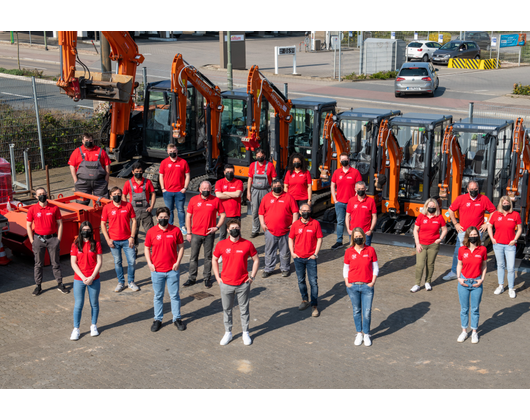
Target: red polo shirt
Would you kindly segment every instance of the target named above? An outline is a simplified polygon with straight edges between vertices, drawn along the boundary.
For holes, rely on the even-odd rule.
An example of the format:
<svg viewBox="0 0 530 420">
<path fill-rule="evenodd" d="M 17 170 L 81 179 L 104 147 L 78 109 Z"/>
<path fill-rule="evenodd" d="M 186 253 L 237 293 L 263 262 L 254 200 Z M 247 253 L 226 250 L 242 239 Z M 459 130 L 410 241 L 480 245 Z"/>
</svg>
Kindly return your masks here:
<svg viewBox="0 0 530 420">
<path fill-rule="evenodd" d="M 162 229 L 159 225 L 150 228 L 146 234 L 145 244 L 145 248 L 149 249 L 151 260 L 155 268 L 156 272 L 167 273 L 173 269 L 173 265 L 177 262 L 178 256 L 178 245 L 184 242 L 182 233 L 178 227 L 168 224 L 166 230 Z"/>
<path fill-rule="evenodd" d="M 220 199 L 224 207 L 227 218 L 236 217 L 241 217 L 241 196 L 237 198 Z M 241 180 L 235 178 L 232 182 L 228 182 L 226 178 L 222 178 L 216 182 L 215 187 L 215 192 L 234 192 L 238 190 L 242 192 L 244 188 Z"/>
<path fill-rule="evenodd" d="M 216 197 L 210 194 L 206 200 L 201 195 L 193 196 L 190 200 L 186 211 L 192 215 L 191 226 L 191 233 L 202 236 L 206 236 L 208 229 L 216 226 L 217 213 L 221 214 L 225 212 L 224 207 L 220 200 Z"/>
<path fill-rule="evenodd" d="M 28 209 L 27 216 L 27 221 L 34 222 L 34 232 L 39 235 L 49 235 L 58 233 L 58 227 L 57 220 L 62 219 L 60 208 L 48 202 L 45 207 L 41 207 L 39 203 L 33 205 Z"/>
<path fill-rule="evenodd" d="M 355 184 L 363 180 L 362 179 L 360 172 L 354 168 L 350 167 L 345 173 L 342 167 L 335 170 L 332 176 L 331 182 L 336 183 L 336 193 L 337 201 L 343 203 L 348 203 L 349 199 L 356 195 Z"/>
<path fill-rule="evenodd" d="M 496 209 L 490 200 L 485 195 L 479 194 L 475 200 L 472 199 L 469 194 L 460 195 L 448 208 L 454 212 L 458 210 L 459 222 L 464 230 L 474 225 L 478 229 L 484 222 L 484 216 L 485 212 L 493 213 Z"/>
<path fill-rule="evenodd" d="M 81 148 L 85 156 L 85 161 L 95 162 L 100 151 L 100 147 L 95 146 L 90 150 L 86 149 L 82 144 Z M 68 165 L 74 166 L 76 171 L 83 160 L 80 152 L 78 147 L 72 153 L 68 162 Z M 100 157 L 100 162 L 103 168 L 111 164 L 111 160 L 105 150 L 102 150 Z"/>
<path fill-rule="evenodd" d="M 349 283 L 359 282 L 370 283 L 372 282 L 373 274 L 373 268 L 372 263 L 377 261 L 377 256 L 374 248 L 365 245 L 359 254 L 356 250 L 354 246 L 348 248 L 345 253 L 344 264 L 349 265 L 348 280 Z"/>
<path fill-rule="evenodd" d="M 255 174 L 261 175 L 265 173 L 266 162 L 262 165 L 258 162 L 254 162 L 249 165 L 248 177 L 253 178 Z M 269 186 L 272 185 L 272 180 L 277 177 L 277 172 L 276 174 L 275 168 L 272 162 L 268 162 L 267 172 L 267 176 L 269 184 Z"/>
<path fill-rule="evenodd" d="M 243 239 L 239 237 L 238 241 L 234 242 L 229 238 L 221 241 L 216 245 L 213 255 L 218 258 L 222 256 L 222 260 L 223 268 L 221 274 L 221 278 L 223 283 L 234 286 L 238 286 L 245 282 L 248 278 L 248 258 L 257 254 L 257 251 L 251 241 Z"/>
<path fill-rule="evenodd" d="M 506 245 L 515 239 L 517 225 L 522 224 L 520 216 L 518 212 L 513 211 L 504 215 L 500 212 L 496 211 L 490 216 L 489 222 L 495 229 L 494 239 L 498 242 L 497 243 Z"/>
<path fill-rule="evenodd" d="M 148 179 L 142 177 L 142 183 L 138 184 L 135 179 L 130 179 L 132 180 L 133 188 L 135 193 L 141 193 L 143 188 L 145 189 L 146 195 L 146 199 L 149 206 L 150 200 L 150 195 L 154 192 L 154 188 L 152 182 Z M 128 180 L 123 187 L 123 194 L 126 198 L 130 194 L 130 201 L 132 201 L 132 197 L 130 183 Z"/>
<path fill-rule="evenodd" d="M 76 243 L 73 243 L 71 247 L 70 255 L 76 257 L 76 261 L 79 268 L 85 277 L 90 277 L 94 271 L 97 264 L 97 256 L 102 254 L 101 242 L 97 241 L 96 242 L 95 252 L 91 251 L 91 245 L 89 241 L 86 242 L 84 242 L 82 251 L 80 251 Z M 82 281 L 78 274 L 74 272 L 74 279 L 77 280 Z M 97 275 L 95 280 L 99 278 L 99 271 Z"/>
<path fill-rule="evenodd" d="M 190 173 L 190 169 L 187 162 L 183 159 L 178 156 L 174 163 L 169 156 L 161 162 L 160 166 L 159 173 L 163 175 L 164 185 L 166 191 L 171 192 L 178 192 L 184 188 L 185 182 L 185 174 Z"/>
<path fill-rule="evenodd" d="M 279 197 L 275 197 L 272 191 L 264 196 L 259 208 L 259 215 L 263 215 L 265 224 L 272 235 L 277 236 L 283 236 L 289 232 L 289 227 L 291 226 L 294 213 L 298 213 L 298 207 L 294 198 L 288 193 L 283 192 Z"/>
<path fill-rule="evenodd" d="M 434 216 L 431 218 L 421 213 L 416 220 L 415 225 L 419 227 L 419 238 L 420 244 L 425 245 L 429 245 L 433 244 L 436 240 L 440 238 L 440 229 L 446 225 L 445 221 L 442 215 Z"/>
<path fill-rule="evenodd" d="M 302 222 L 300 218 L 292 224 L 289 235 L 289 238 L 294 239 L 294 247 L 293 245 L 294 252 L 298 257 L 306 259 L 315 254 L 318 238 L 323 238 L 320 224 L 317 220 L 310 218 L 307 224 Z"/>
<path fill-rule="evenodd" d="M 102 213 L 101 220 L 108 223 L 108 233 L 110 238 L 114 241 L 121 241 L 126 240 L 131 237 L 131 230 L 130 223 L 136 216 L 132 206 L 129 202 L 122 201 L 118 207 L 113 202 L 109 203 L 103 208 Z"/>
<path fill-rule="evenodd" d="M 301 171 L 297 173 L 294 170 L 293 172 L 287 171 L 286 176 L 285 174 L 284 184 L 288 186 L 288 191 L 291 196 L 296 200 L 308 200 L 308 194 L 307 190 L 308 186 L 312 184 L 312 180 L 310 172 L 307 170 L 305 173 Z"/>
<path fill-rule="evenodd" d="M 361 227 L 365 233 L 370 230 L 372 219 L 372 215 L 377 213 L 376 205 L 374 199 L 368 196 L 365 196 L 365 199 L 361 202 L 356 194 L 355 196 L 351 197 L 348 201 L 346 212 L 350 214 L 350 229 L 352 230 L 356 227 Z"/>
<path fill-rule="evenodd" d="M 482 273 L 482 262 L 487 260 L 487 251 L 486 247 L 482 246 L 476 248 L 473 252 L 468 248 L 464 246 L 460 246 L 458 254 L 458 260 L 462 262 L 462 269 L 461 274 L 467 279 L 476 279 L 477 277 L 481 277 Z"/>
</svg>

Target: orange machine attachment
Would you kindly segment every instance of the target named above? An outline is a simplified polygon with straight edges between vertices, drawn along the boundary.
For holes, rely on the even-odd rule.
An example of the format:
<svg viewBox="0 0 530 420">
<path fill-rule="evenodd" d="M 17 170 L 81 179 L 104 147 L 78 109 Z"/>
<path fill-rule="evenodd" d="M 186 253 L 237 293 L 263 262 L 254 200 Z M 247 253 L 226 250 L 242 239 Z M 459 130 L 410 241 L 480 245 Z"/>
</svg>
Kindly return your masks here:
<svg viewBox="0 0 530 420">
<path fill-rule="evenodd" d="M 273 162 L 276 166 L 281 168 L 287 166 L 288 156 L 289 125 L 293 119 L 290 113 L 293 104 L 279 91 L 273 83 L 269 81 L 261 74 L 257 65 L 253 65 L 249 71 L 247 82 L 247 93 L 251 94 L 253 99 L 252 111 L 253 119 L 250 126 L 247 126 L 247 136 L 242 138 L 242 142 L 247 150 L 254 150 L 259 147 L 259 133 L 262 99 L 262 94 L 272 106 L 275 112 L 275 117 L 279 119 L 279 133 L 276 138 L 277 138 L 275 147 L 277 151 L 280 167 L 277 162 Z"/>
<path fill-rule="evenodd" d="M 462 180 L 465 163 L 458 140 L 453 133 L 453 126 L 448 126 L 445 130 L 442 148 L 441 177 L 441 183 L 438 185 L 439 189 L 439 195 L 442 200 L 447 200 L 450 193 L 451 201 L 452 202 L 460 195 L 462 186 Z M 451 174 L 452 176 L 452 183 L 449 185 Z"/>
<path fill-rule="evenodd" d="M 350 144 L 346 139 L 342 131 L 337 123 L 337 117 L 331 113 L 328 113 L 325 119 L 323 131 L 323 136 L 327 143 L 327 148 L 323 164 L 319 168 L 321 173 L 320 178 L 324 181 L 328 181 L 330 177 L 331 165 L 333 160 L 337 161 L 337 168 L 341 153 L 347 153 L 349 156 L 350 150 Z M 335 152 L 333 149 L 333 144 L 335 147 Z"/>
<path fill-rule="evenodd" d="M 530 171 L 530 146 L 528 136 L 525 132 L 523 124 L 523 118 L 517 118 L 514 131 L 514 139 L 512 149 L 511 159 L 512 163 L 510 176 L 507 185 L 507 194 L 513 202 L 520 193 L 518 190 L 519 182 L 523 175 L 524 171 Z"/>
<path fill-rule="evenodd" d="M 379 161 L 378 170 L 375 176 L 375 183 L 378 189 L 382 190 L 382 185 L 386 184 L 386 171 L 388 168 L 388 181 L 389 185 L 388 192 L 389 195 L 388 200 L 383 200 L 384 205 L 381 211 L 396 214 L 400 214 L 400 208 L 398 198 L 399 189 L 400 169 L 402 158 L 402 152 L 397 141 L 388 125 L 389 121 L 385 119 L 381 124 L 378 136 L 379 156 Z"/>
<path fill-rule="evenodd" d="M 208 138 L 208 144 L 212 145 L 208 151 L 208 160 L 211 164 L 211 157 L 219 155 L 219 147 L 221 132 L 221 115 L 223 110 L 221 90 L 193 66 L 188 63 L 183 59 L 182 54 L 178 53 L 173 60 L 171 72 L 171 91 L 177 94 L 177 100 L 173 108 L 172 119 L 173 138 L 177 139 L 178 144 L 185 142 L 186 131 L 187 93 L 188 95 L 187 84 L 188 81 L 199 91 L 206 101 L 206 120 L 210 127 L 207 131 Z"/>
<path fill-rule="evenodd" d="M 127 31 L 101 31 L 108 41 L 111 49 L 110 59 L 118 62 L 118 74 L 111 74 L 92 72 L 78 59 L 77 44 L 77 35 L 75 31 L 59 31 L 58 35 L 61 52 L 61 76 L 57 84 L 64 92 L 75 101 L 82 99 L 89 99 L 112 102 L 111 113 L 110 152 L 117 146 L 117 136 L 122 135 L 128 129 L 131 111 L 134 105 L 133 98 L 135 88 L 139 85 L 135 81 L 137 66 L 144 62 L 144 57 L 139 53 L 137 45 Z M 83 67 L 83 71 L 76 71 L 76 61 Z"/>
</svg>

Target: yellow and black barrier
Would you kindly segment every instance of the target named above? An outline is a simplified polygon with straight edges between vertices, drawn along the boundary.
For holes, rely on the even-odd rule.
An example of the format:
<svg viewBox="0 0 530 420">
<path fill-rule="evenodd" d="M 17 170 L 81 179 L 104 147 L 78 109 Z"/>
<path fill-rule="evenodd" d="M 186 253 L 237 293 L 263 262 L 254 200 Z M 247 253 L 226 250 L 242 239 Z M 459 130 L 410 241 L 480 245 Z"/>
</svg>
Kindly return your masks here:
<svg viewBox="0 0 530 420">
<path fill-rule="evenodd" d="M 451 58 L 453 59 L 449 59 L 448 68 L 474 69 L 478 69 L 483 70 L 500 68 L 500 62 L 497 68 L 497 59 L 489 59 L 485 60 L 473 59 Z"/>
<path fill-rule="evenodd" d="M 480 66 L 479 69 L 493 69 L 500 68 L 501 66 L 499 61 L 498 65 L 497 67 L 497 63 L 498 59 L 488 59 L 484 60 L 481 60 Z"/>
</svg>

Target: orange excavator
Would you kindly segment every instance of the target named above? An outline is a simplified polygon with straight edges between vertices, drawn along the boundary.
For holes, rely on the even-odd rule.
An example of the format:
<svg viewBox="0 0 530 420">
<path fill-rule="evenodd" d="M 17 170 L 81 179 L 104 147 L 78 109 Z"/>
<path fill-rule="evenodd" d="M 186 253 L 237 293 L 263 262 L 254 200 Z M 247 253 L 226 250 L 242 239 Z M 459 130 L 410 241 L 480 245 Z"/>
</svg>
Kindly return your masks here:
<svg viewBox="0 0 530 420">
<path fill-rule="evenodd" d="M 77 31 L 59 31 L 58 37 L 60 49 L 61 69 L 61 76 L 57 84 L 64 92 L 75 101 L 89 99 L 112 102 L 111 113 L 110 144 L 110 153 L 118 144 L 118 136 L 122 136 L 128 130 L 131 111 L 134 106 L 134 89 L 139 85 L 135 81 L 136 69 L 144 60 L 144 56 L 139 53 L 138 47 L 127 31 L 101 31 L 111 46 L 110 60 L 118 62 L 118 69 L 117 74 L 107 74 L 90 71 L 79 59 L 77 48 Z M 76 72 L 76 61 L 84 69 Z"/>
<path fill-rule="evenodd" d="M 453 133 L 453 126 L 446 126 L 442 147 L 442 158 L 440 183 L 438 184 L 439 190 L 439 196 L 442 201 L 444 210 L 461 194 L 462 188 L 462 180 L 464 171 L 465 161 L 457 138 Z M 448 222 L 450 219 L 446 218 Z"/>
<path fill-rule="evenodd" d="M 320 178 L 324 180 L 329 180 L 334 170 L 335 170 L 339 167 L 338 163 L 340 159 L 340 155 L 344 153 L 350 155 L 350 142 L 345 137 L 338 123 L 337 116 L 329 112 L 326 116 L 324 123 L 323 136 L 326 141 L 327 147 L 324 148 L 325 152 L 323 158 L 323 163 L 320 167 Z"/>
</svg>

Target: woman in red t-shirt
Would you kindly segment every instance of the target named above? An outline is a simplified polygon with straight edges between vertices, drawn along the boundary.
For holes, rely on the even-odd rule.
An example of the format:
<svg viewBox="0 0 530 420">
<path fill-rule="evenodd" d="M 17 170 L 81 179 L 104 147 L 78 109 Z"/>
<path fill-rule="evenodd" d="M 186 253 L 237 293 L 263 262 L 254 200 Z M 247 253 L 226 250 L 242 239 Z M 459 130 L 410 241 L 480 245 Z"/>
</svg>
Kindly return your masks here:
<svg viewBox="0 0 530 420">
<path fill-rule="evenodd" d="M 307 167 L 307 163 L 303 155 L 299 153 L 293 153 L 289 159 L 288 170 L 285 175 L 284 182 L 284 191 L 287 192 L 296 200 L 299 208 L 303 204 L 312 204 L 312 180 L 311 175 Z"/>
<path fill-rule="evenodd" d="M 75 273 L 73 290 L 75 299 L 74 314 L 74 328 L 70 338 L 72 340 L 78 340 L 80 336 L 80 332 L 79 328 L 85 296 L 85 289 L 88 289 L 88 293 L 91 307 L 92 323 L 90 330 L 92 336 L 98 336 L 99 333 L 96 326 L 99 312 L 99 298 L 100 288 L 99 271 L 102 265 L 102 250 L 100 242 L 93 239 L 93 229 L 90 222 L 85 221 L 81 223 L 79 234 L 72 245 L 70 253 L 71 257 L 71 264 Z"/>
<path fill-rule="evenodd" d="M 353 305 L 353 316 L 357 333 L 354 343 L 356 345 L 360 345 L 364 342 L 365 346 L 371 346 L 370 331 L 371 309 L 374 291 L 374 287 L 379 270 L 377 260 L 377 256 L 373 247 L 365 245 L 366 240 L 366 236 L 362 228 L 356 227 L 352 232 L 351 242 L 350 246 L 345 253 L 343 273 L 347 292 Z"/>
<path fill-rule="evenodd" d="M 416 257 L 416 284 L 409 290 L 414 293 L 420 290 L 421 279 L 423 275 L 424 268 L 426 267 L 425 290 L 429 291 L 432 290 L 431 281 L 434 271 L 434 265 L 440 246 L 441 241 L 445 238 L 447 231 L 445 220 L 441 214 L 438 202 L 434 198 L 429 198 L 425 203 L 419 215 L 416 220 L 413 234 L 415 239 L 416 248 L 417 252 Z"/>
<path fill-rule="evenodd" d="M 469 319 L 469 312 L 471 312 L 472 343 L 478 343 L 479 339 L 477 331 L 479 319 L 479 306 L 481 301 L 483 290 L 483 282 L 486 274 L 487 266 L 487 252 L 486 247 L 482 246 L 479 232 L 477 228 L 473 226 L 466 230 L 463 242 L 463 246 L 459 247 L 458 256 L 457 274 L 458 282 L 458 291 L 461 308 L 461 313 L 460 311 L 462 331 L 457 340 L 459 342 L 464 342 L 468 335 L 467 330 Z"/>
</svg>

